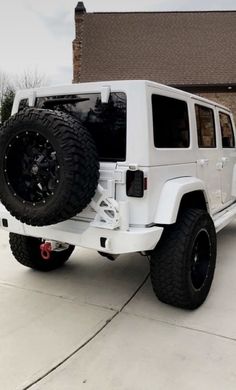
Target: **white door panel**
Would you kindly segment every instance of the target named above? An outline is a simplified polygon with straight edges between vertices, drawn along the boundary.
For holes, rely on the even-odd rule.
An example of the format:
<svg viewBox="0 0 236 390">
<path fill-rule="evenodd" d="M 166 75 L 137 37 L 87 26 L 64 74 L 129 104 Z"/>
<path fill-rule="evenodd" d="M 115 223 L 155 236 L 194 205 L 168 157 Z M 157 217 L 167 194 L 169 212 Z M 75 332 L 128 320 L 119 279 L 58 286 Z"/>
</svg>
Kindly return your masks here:
<svg viewBox="0 0 236 390">
<path fill-rule="evenodd" d="M 213 213 L 222 207 L 221 193 L 221 179 L 222 161 L 220 161 L 221 155 L 221 150 L 219 147 L 220 139 L 216 124 L 216 112 L 214 108 L 206 103 L 203 104 L 199 103 L 195 104 L 196 124 L 198 139 L 197 162 L 197 169 L 198 177 L 202 179 L 206 186 L 210 203 L 210 208 Z"/>
<path fill-rule="evenodd" d="M 236 164 L 236 153 L 231 151 L 228 149 L 223 149 L 222 152 L 223 156 L 221 159 L 222 163 L 221 178 L 221 182 L 222 202 L 226 203 L 234 199 L 233 194 L 232 196 L 233 180 L 233 174 L 234 168 Z"/>
<path fill-rule="evenodd" d="M 218 149 L 199 149 L 198 153 L 197 168 L 198 177 L 203 180 L 206 185 L 210 202 L 210 207 L 213 212 L 221 207 L 221 191 L 220 174 L 220 170 L 218 165 L 219 157 L 219 153 Z"/>
</svg>

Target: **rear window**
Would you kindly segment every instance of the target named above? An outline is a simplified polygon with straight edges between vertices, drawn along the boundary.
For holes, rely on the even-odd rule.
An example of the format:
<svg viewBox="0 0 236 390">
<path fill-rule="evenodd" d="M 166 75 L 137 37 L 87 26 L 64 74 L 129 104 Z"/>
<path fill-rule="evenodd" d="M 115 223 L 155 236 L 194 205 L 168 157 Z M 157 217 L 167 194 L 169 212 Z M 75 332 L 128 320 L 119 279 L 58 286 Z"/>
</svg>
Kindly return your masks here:
<svg viewBox="0 0 236 390">
<path fill-rule="evenodd" d="M 29 99 L 22 99 L 19 104 L 18 111 L 18 112 L 23 110 L 28 107 L 29 107 L 28 100 Z"/>
<path fill-rule="evenodd" d="M 125 161 L 126 157 L 126 109 L 127 105 L 125 93 L 111 93 L 109 101 L 107 104 L 101 103 L 101 94 L 87 94 L 64 96 L 57 96 L 37 98 L 36 103 L 36 107 L 41 108 L 50 108 L 50 109 L 62 111 L 71 115 L 82 123 L 88 130 L 92 136 L 95 142 L 99 156 L 100 161 Z"/>
</svg>

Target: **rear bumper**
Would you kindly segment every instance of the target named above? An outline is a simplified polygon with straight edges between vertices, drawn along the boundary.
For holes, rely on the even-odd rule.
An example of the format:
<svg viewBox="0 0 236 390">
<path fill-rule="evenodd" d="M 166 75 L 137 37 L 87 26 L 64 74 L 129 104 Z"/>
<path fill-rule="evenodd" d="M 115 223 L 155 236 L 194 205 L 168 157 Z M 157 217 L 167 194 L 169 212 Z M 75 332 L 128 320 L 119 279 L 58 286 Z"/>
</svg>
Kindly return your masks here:
<svg viewBox="0 0 236 390">
<path fill-rule="evenodd" d="M 161 236 L 164 228 L 159 227 L 141 228 L 135 227 L 131 228 L 127 231 L 123 231 L 119 229 L 113 230 L 94 227 L 89 224 L 90 223 L 74 220 L 70 220 L 54 225 L 43 227 L 34 227 L 23 224 L 11 216 L 4 206 L 0 204 L 0 227 L 7 231 L 27 236 L 38 237 L 49 240 L 53 240 L 61 242 L 65 242 L 69 244 L 107 253 L 116 254 L 151 250 L 155 247 Z"/>
</svg>

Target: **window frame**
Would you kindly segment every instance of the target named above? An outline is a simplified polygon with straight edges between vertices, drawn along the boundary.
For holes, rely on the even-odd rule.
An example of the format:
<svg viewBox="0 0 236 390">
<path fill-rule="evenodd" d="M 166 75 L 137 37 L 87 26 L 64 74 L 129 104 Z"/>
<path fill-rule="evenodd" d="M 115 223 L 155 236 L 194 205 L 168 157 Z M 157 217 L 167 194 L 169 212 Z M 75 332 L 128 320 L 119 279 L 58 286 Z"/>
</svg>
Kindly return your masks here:
<svg viewBox="0 0 236 390">
<path fill-rule="evenodd" d="M 178 151 L 189 150 L 191 147 L 191 126 L 190 113 L 189 104 L 187 100 L 182 98 L 183 97 L 175 96 L 171 96 L 163 94 L 158 91 L 159 92 L 152 92 L 151 95 L 151 112 L 152 116 L 153 136 L 153 144 L 155 148 L 155 149 L 162 150 L 167 150 L 171 151 L 173 150 Z M 172 147 L 170 146 L 166 146 L 162 147 L 157 145 L 155 134 L 156 134 L 155 130 L 154 115 L 154 111 L 153 98 L 154 96 L 163 97 L 161 98 L 169 99 L 183 103 L 185 104 L 188 124 L 188 146 L 184 147 L 184 146 L 177 147 L 177 146 Z"/>
<path fill-rule="evenodd" d="M 196 126 L 197 138 L 197 145 L 199 149 L 213 149 L 213 150 L 217 149 L 218 145 L 217 144 L 217 139 L 216 124 L 215 111 L 213 107 L 210 107 L 200 102 L 194 104 L 194 109 Z M 199 144 L 199 133 L 197 117 L 197 113 L 196 108 L 198 107 L 203 108 L 208 110 L 212 112 L 213 125 L 214 137 L 214 146 L 203 146 Z"/>
<path fill-rule="evenodd" d="M 225 149 L 231 149 L 235 148 L 235 136 L 234 129 L 232 121 L 230 114 L 225 112 L 221 110 L 219 110 L 218 113 L 219 124 L 221 137 L 222 148 Z M 221 124 L 220 115 L 225 115 L 229 118 L 231 127 L 231 133 L 233 136 L 233 146 L 224 146 L 223 143 L 223 134 Z"/>
</svg>

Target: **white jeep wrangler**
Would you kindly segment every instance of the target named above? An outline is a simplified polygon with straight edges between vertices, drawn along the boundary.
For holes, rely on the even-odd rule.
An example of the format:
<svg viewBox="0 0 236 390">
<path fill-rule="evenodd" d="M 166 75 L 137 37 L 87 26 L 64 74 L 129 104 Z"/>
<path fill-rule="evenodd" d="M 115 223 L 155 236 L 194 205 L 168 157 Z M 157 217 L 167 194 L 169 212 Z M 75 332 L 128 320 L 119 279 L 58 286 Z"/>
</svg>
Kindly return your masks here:
<svg viewBox="0 0 236 390">
<path fill-rule="evenodd" d="M 70 257 L 75 245 L 92 249 L 111 259 L 122 253 L 139 252 L 150 257 L 151 282 L 157 297 L 165 303 L 188 309 L 196 309 L 206 298 L 213 279 L 216 256 L 216 233 L 231 221 L 236 214 L 236 168 L 235 130 L 232 113 L 226 108 L 203 98 L 149 81 L 109 81 L 21 91 L 17 93 L 14 103 L 12 116 L 2 127 L 0 133 L 0 226 L 10 232 L 10 243 L 13 254 L 22 265 L 47 272 L 60 266 Z"/>
</svg>

